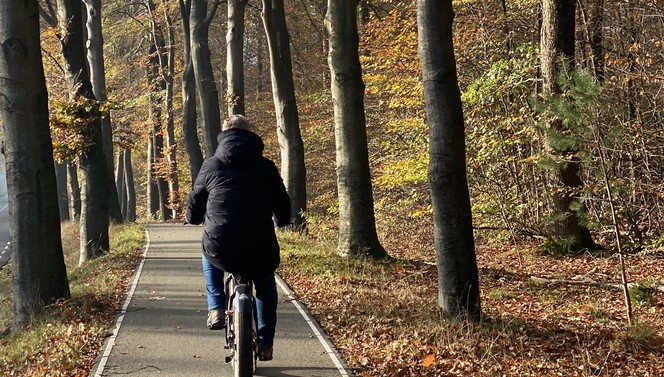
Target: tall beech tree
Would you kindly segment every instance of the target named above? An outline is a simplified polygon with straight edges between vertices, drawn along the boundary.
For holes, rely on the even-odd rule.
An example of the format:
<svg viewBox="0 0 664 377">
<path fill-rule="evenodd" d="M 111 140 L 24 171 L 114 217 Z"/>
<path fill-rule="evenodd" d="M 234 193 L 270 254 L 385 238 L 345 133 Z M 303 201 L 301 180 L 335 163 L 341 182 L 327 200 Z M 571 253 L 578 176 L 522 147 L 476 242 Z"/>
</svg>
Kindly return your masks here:
<svg viewBox="0 0 664 377">
<path fill-rule="evenodd" d="M 0 56 L 0 121 L 4 136 L 3 152 L 5 156 L 9 207 L 9 235 L 12 257 L 12 277 L 14 313 L 13 320 L 13 331 L 20 331 L 46 304 L 55 299 L 66 298 L 70 295 L 61 241 L 60 219 L 57 194 L 57 188 L 49 126 L 48 98 L 41 56 L 37 1 L 6 1 L 0 3 L 0 45 L 3 52 Z"/>
<path fill-rule="evenodd" d="M 208 0 L 191 0 L 190 17 L 191 57 L 193 65 L 201 119 L 202 140 L 206 158 L 213 156 L 217 145 L 217 136 L 221 130 L 221 118 L 219 106 L 219 94 L 214 76 L 209 45 L 209 26 L 220 4 L 220 0 L 211 0 L 208 9 Z"/>
<path fill-rule="evenodd" d="M 429 157 L 429 182 L 431 193 L 434 224 L 434 235 L 438 272 L 438 304 L 444 316 L 451 318 L 466 315 L 477 320 L 480 315 L 480 297 L 478 271 L 474 245 L 471 210 L 466 171 L 464 121 L 453 46 L 452 29 L 454 14 L 451 0 L 417 0 L 418 48 L 423 71 L 424 98 L 429 129 L 430 152 Z"/>
<path fill-rule="evenodd" d="M 191 48 L 191 37 L 190 18 L 191 4 L 192 0 L 179 0 L 179 4 L 182 20 L 181 24 L 182 28 L 183 49 L 182 98 L 182 130 L 187 154 L 189 158 L 189 162 L 191 182 L 194 182 L 203 162 L 203 155 L 200 146 L 197 129 L 196 98 L 196 89 L 194 69 L 192 61 Z"/>
<path fill-rule="evenodd" d="M 155 161 L 163 166 L 165 161 L 165 168 L 158 169 L 156 178 L 162 207 L 162 220 L 178 217 L 179 205 L 179 181 L 177 175 L 176 147 L 174 133 L 174 113 L 173 109 L 174 77 L 174 27 L 166 5 L 162 4 L 160 8 L 163 15 L 165 29 L 161 24 L 156 13 L 157 9 L 152 1 L 147 1 L 150 15 L 151 38 L 156 53 L 151 54 L 148 78 L 150 87 L 154 96 L 151 100 L 154 107 L 160 106 L 159 110 L 153 111 L 153 118 L 155 145 Z"/>
<path fill-rule="evenodd" d="M 86 48 L 90 79 L 95 97 L 102 102 L 107 101 L 105 70 L 104 65 L 102 24 L 101 21 L 101 0 L 83 0 L 86 10 L 85 25 L 87 32 L 87 40 L 85 44 Z M 118 193 L 114 184 L 113 170 L 113 150 L 111 121 L 110 114 L 105 116 L 101 120 L 101 125 L 103 141 L 103 145 L 107 166 L 107 170 L 109 186 L 109 214 L 112 220 L 116 222 L 122 222 L 122 216 L 118 198 Z"/>
<path fill-rule="evenodd" d="M 293 79 L 289 35 L 286 22 L 283 2 L 278 0 L 263 0 L 262 16 L 267 39 L 270 58 L 272 90 L 276 116 L 277 132 L 281 155 L 281 173 L 291 200 L 291 219 L 294 229 L 303 229 L 305 225 L 303 214 L 306 210 L 306 172 L 304 158 L 304 147 L 300 131 L 298 110 Z"/>
<path fill-rule="evenodd" d="M 103 143 L 100 116 L 94 111 L 82 115 L 88 118 L 89 127 L 85 137 L 89 138 L 89 148 L 85 151 L 81 151 L 79 158 L 79 166 L 82 184 L 81 193 L 80 257 L 78 262 L 81 264 L 109 250 L 109 237 L 108 233 L 109 223 L 109 183 Z M 84 46 L 81 3 L 75 0 L 57 0 L 58 10 L 59 34 L 65 71 L 65 77 L 70 90 L 70 100 L 75 101 L 90 101 L 96 103 L 86 64 L 86 55 Z"/>
<path fill-rule="evenodd" d="M 228 104 L 228 114 L 245 114 L 244 62 L 244 23 L 245 11 L 247 0 L 228 0 L 228 24 L 226 37 L 227 53 L 226 67 L 227 79 L 227 83 L 226 100 Z"/>
<path fill-rule="evenodd" d="M 571 146 L 566 142 L 562 143 L 558 141 L 559 135 L 569 132 L 565 127 L 561 118 L 549 119 L 547 127 L 549 129 L 546 145 L 547 150 L 557 161 L 555 185 L 553 192 L 555 212 L 554 217 L 553 235 L 569 243 L 573 250 L 578 250 L 586 248 L 596 248 L 589 231 L 580 221 L 579 212 L 583 207 L 579 200 L 583 186 L 580 174 L 581 159 L 578 154 L 578 147 Z M 561 94 L 561 89 L 557 82 L 557 77 L 561 71 L 568 71 L 574 68 L 575 38 L 575 20 L 576 0 L 542 0 L 542 24 L 540 40 L 540 53 L 541 69 L 543 82 L 542 89 L 544 98 Z"/>
<path fill-rule="evenodd" d="M 339 235 L 338 252 L 342 255 L 366 255 L 378 258 L 385 257 L 387 253 L 378 240 L 376 229 L 371 178 L 368 156 L 367 134 L 364 107 L 364 87 L 358 49 L 359 41 L 357 22 L 357 2 L 328 0 L 327 14 L 325 24 L 329 37 L 329 52 L 328 59 L 331 75 L 331 89 L 334 105 L 337 179 L 339 202 Z"/>
</svg>

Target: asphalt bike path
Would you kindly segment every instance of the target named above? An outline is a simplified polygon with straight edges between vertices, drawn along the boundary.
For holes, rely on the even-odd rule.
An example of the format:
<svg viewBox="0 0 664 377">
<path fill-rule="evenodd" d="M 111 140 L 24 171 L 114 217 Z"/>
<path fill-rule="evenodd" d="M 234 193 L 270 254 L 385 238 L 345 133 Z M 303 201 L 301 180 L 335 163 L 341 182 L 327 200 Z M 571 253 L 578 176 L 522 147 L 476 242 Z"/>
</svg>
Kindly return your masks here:
<svg viewBox="0 0 664 377">
<path fill-rule="evenodd" d="M 223 362 L 229 351 L 223 348 L 225 344 L 224 331 L 211 331 L 206 328 L 207 311 L 204 279 L 202 274 L 200 241 L 203 227 L 177 224 L 151 224 L 146 227 L 147 237 L 143 261 L 136 272 L 123 306 L 114 323 L 90 374 L 94 376 L 113 376 L 120 375 L 143 376 L 233 376 L 232 366 Z M 352 376 L 314 320 L 309 316 L 301 303 L 296 300 L 286 285 L 278 279 L 279 293 L 278 318 L 274 349 L 274 360 L 267 362 L 258 361 L 255 376 L 264 377 L 281 377 L 294 376 L 309 377 Z"/>
</svg>

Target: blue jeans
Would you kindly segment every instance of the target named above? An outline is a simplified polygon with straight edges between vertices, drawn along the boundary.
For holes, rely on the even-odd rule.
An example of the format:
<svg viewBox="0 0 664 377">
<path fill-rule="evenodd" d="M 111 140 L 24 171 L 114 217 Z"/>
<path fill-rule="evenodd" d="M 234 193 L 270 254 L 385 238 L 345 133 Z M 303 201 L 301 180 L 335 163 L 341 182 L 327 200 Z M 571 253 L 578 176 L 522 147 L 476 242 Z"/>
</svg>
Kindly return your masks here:
<svg viewBox="0 0 664 377">
<path fill-rule="evenodd" d="M 274 272 L 267 275 L 253 280 L 256 293 L 256 303 L 258 334 L 258 343 L 265 346 L 272 346 L 274 339 L 276 329 L 278 296 Z M 202 262 L 203 271 L 206 284 L 208 310 L 217 309 L 224 310 L 226 305 L 225 301 L 226 299 L 224 292 L 224 271 L 217 268 L 213 265 L 203 255 Z"/>
</svg>

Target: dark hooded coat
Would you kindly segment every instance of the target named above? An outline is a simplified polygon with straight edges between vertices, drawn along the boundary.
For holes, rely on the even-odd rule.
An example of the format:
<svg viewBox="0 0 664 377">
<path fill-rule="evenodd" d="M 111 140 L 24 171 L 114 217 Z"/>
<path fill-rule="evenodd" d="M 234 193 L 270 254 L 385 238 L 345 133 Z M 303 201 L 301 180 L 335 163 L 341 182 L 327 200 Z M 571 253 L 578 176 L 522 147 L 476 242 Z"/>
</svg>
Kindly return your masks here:
<svg viewBox="0 0 664 377">
<path fill-rule="evenodd" d="M 251 131 L 240 129 L 231 129 L 222 132 L 218 137 L 219 144 L 214 156 L 204 161 L 191 191 L 188 196 L 186 219 L 190 224 L 205 224 L 202 242 L 204 256 L 215 266 L 227 272 L 243 274 L 253 278 L 261 277 L 274 271 L 280 263 L 279 248 L 275 233 L 274 226 L 284 226 L 290 224 L 290 200 L 280 175 L 274 163 L 262 156 L 264 145 L 260 137 Z"/>
</svg>

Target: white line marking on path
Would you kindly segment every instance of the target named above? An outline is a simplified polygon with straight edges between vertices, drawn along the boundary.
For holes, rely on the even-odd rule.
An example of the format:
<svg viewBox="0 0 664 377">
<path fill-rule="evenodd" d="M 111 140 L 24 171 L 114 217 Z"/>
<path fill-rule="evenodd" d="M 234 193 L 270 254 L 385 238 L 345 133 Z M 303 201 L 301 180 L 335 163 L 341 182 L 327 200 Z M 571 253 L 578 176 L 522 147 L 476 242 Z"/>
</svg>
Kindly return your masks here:
<svg viewBox="0 0 664 377">
<path fill-rule="evenodd" d="M 108 340 L 94 376 L 97 377 L 101 377 L 108 360 L 124 318 L 141 274 L 150 243 L 149 233 L 146 226 L 145 232 L 146 236 L 146 242 L 144 248 L 141 262 L 134 276 L 132 284 L 120 312 L 120 314 L 115 322 L 115 326 L 112 331 L 112 334 Z"/>
<path fill-rule="evenodd" d="M 314 333 L 337 368 L 341 376 L 349 377 L 350 375 L 347 371 L 343 363 L 327 338 L 322 334 L 322 330 L 318 324 L 303 306 L 295 297 L 294 293 L 278 275 L 276 275 L 278 285 L 287 295 L 292 304 L 295 306 Z"/>
</svg>

